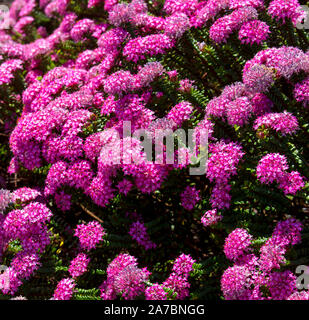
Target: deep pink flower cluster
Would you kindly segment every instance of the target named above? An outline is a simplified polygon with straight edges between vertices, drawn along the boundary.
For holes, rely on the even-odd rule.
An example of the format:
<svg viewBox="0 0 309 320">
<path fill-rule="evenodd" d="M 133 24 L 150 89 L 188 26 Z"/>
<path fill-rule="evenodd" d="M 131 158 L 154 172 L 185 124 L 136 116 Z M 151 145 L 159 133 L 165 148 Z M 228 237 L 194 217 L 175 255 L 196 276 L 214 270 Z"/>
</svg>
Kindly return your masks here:
<svg viewBox="0 0 309 320">
<path fill-rule="evenodd" d="M 191 18 L 191 24 L 195 27 L 201 27 L 209 20 L 214 18 L 221 10 L 226 9 L 231 5 L 229 0 L 210 0 L 205 3 L 202 2 L 204 6 L 198 7 L 198 8 L 195 13 Z"/>
<path fill-rule="evenodd" d="M 14 72 L 23 68 L 23 61 L 18 59 L 12 59 L 4 62 L 0 65 L 0 86 L 4 84 L 9 84 L 12 80 L 14 77 Z"/>
<path fill-rule="evenodd" d="M 296 287 L 296 276 L 290 271 L 275 271 L 286 263 L 285 254 L 288 247 L 297 243 L 300 241 L 300 234 L 302 227 L 301 223 L 294 219 L 289 219 L 278 223 L 272 235 L 260 249 L 260 257 L 258 257 L 248 251 L 252 238 L 249 234 L 243 241 L 233 238 L 235 246 L 232 251 L 227 250 L 228 258 L 236 258 L 234 266 L 227 268 L 223 274 L 221 280 L 221 288 L 225 299 L 230 300 L 284 300 L 294 298 L 302 298 L 306 299 L 306 294 L 298 293 Z M 269 293 L 262 288 L 267 288 Z M 229 247 L 231 247 L 230 241 L 228 241 Z M 237 230 L 242 229 L 235 229 L 232 234 Z M 230 233 L 227 239 L 231 237 Z M 229 248 L 225 247 L 225 251 Z"/>
<path fill-rule="evenodd" d="M 275 19 L 281 20 L 286 23 L 286 19 L 290 19 L 294 25 L 295 25 L 303 19 L 306 15 L 305 11 L 303 10 L 302 9 L 300 5 L 298 0 L 273 0 L 270 4 L 269 3 L 268 12 L 271 17 Z"/>
<path fill-rule="evenodd" d="M 166 0 L 164 4 L 164 11 L 168 13 L 169 14 L 179 13 L 183 13 L 188 15 L 192 14 L 197 7 L 198 5 L 198 1 L 196 0 L 188 0 L 190 1 L 182 0 Z"/>
<path fill-rule="evenodd" d="M 292 134 L 296 132 L 299 128 L 297 118 L 290 113 L 286 111 L 285 111 L 281 113 L 269 113 L 256 119 L 254 125 L 254 129 L 256 130 L 260 127 L 262 126 L 266 128 L 270 128 L 277 131 L 277 132 L 281 132 L 283 135 Z"/>
<path fill-rule="evenodd" d="M 185 275 L 187 276 L 192 270 L 193 272 L 193 265 L 195 262 L 195 260 L 189 255 L 182 254 L 177 258 L 175 259 L 172 271 L 179 275 Z"/>
<path fill-rule="evenodd" d="M 71 278 L 64 278 L 58 283 L 53 296 L 52 300 L 70 300 L 74 294 L 74 290 L 76 286 L 76 279 L 85 273 L 87 270 L 90 259 L 84 252 L 81 252 L 72 260 L 68 269 L 68 273 L 70 274 Z M 105 234 L 103 227 L 96 221 L 92 221 L 91 223 L 78 225 L 76 229 L 74 235 L 78 237 L 81 245 L 81 248 L 87 251 L 95 249 L 96 245 L 100 242 Z"/>
<path fill-rule="evenodd" d="M 131 189 L 133 185 L 129 180 L 125 179 L 121 181 L 120 181 L 117 186 L 118 189 L 120 193 L 124 194 L 125 195 L 129 194 L 128 193 Z"/>
<path fill-rule="evenodd" d="M 189 119 L 191 114 L 193 110 L 193 107 L 191 103 L 184 101 L 185 102 L 181 102 L 172 107 L 172 108 L 168 113 L 166 117 L 166 119 L 167 119 L 175 123 L 175 126 L 180 127 L 183 122 Z"/>
<path fill-rule="evenodd" d="M 265 66 L 266 65 L 255 64 L 245 73 L 243 75 L 243 82 L 247 87 L 250 92 L 255 93 L 253 92 L 262 93 L 267 92 L 271 86 L 272 86 L 275 81 L 275 75 L 273 69 L 270 68 Z"/>
<path fill-rule="evenodd" d="M 172 273 L 169 276 L 162 284 L 163 287 L 172 290 L 173 294 L 176 294 L 176 298 L 181 300 L 189 296 L 189 292 L 190 284 L 188 281 L 189 274 L 193 269 L 193 265 L 196 261 L 189 255 L 181 254 L 174 262 Z"/>
<path fill-rule="evenodd" d="M 283 47 L 277 48 L 272 48 L 260 51 L 253 59 L 247 61 L 243 69 L 243 83 L 237 82 L 224 88 L 221 95 L 212 99 L 207 105 L 206 114 L 210 116 L 226 119 L 230 125 L 244 126 L 249 120 L 252 115 L 265 116 L 256 120 L 255 127 L 259 127 L 258 123 L 267 122 L 267 125 L 284 134 L 289 134 L 294 132 L 298 127 L 298 120 L 291 114 L 286 112 L 268 115 L 271 109 L 273 104 L 265 94 L 279 77 L 283 77 L 289 80 L 293 74 L 301 73 L 301 71 L 308 72 L 309 68 L 309 62 L 308 57 L 304 52 L 296 47 Z M 307 84 L 306 79 L 295 85 L 294 94 L 297 101 L 303 102 L 304 106 L 307 106 L 306 89 Z"/>
<path fill-rule="evenodd" d="M 146 228 L 143 222 L 139 221 L 136 221 L 135 223 L 134 221 L 130 227 L 129 233 L 132 238 L 133 239 L 137 241 L 139 245 L 143 246 L 145 249 L 146 250 L 152 249 L 156 248 L 156 244 L 151 241 Z"/>
<path fill-rule="evenodd" d="M 83 224 L 77 225 L 74 235 L 78 237 L 80 242 L 81 248 L 86 250 L 90 250 L 95 248 L 99 242 L 103 240 L 103 236 L 106 234 L 103 228 L 100 223 L 96 221 L 92 221 L 87 224 Z"/>
<path fill-rule="evenodd" d="M 64 279 L 63 279 L 58 283 L 53 296 L 52 300 L 70 300 L 72 297 L 76 284 L 74 280 L 75 279 L 66 278 Z"/>
<path fill-rule="evenodd" d="M 190 27 L 190 21 L 187 15 L 183 13 L 179 12 L 178 12 L 166 18 L 165 25 L 164 29 L 165 33 L 168 37 L 177 39 L 181 37 Z"/>
<path fill-rule="evenodd" d="M 13 258 L 10 265 L 0 277 L 0 290 L 5 294 L 15 294 L 24 279 L 29 279 L 32 274 L 40 267 L 38 252 L 42 253 L 50 242 L 49 236 L 50 236 L 46 223 L 50 221 L 52 214 L 50 210 L 43 204 L 38 202 L 32 202 L 20 209 L 11 211 L 4 217 L 0 220 L 0 248 L 1 256 L 6 249 L 9 242 L 15 240 L 19 240 L 22 248 Z"/>
<path fill-rule="evenodd" d="M 147 56 L 151 56 L 164 53 L 170 49 L 174 46 L 174 41 L 164 34 L 155 34 L 142 37 L 138 37 L 128 41 L 123 50 L 123 54 L 125 58 L 129 61 L 136 62 L 141 59 L 144 60 Z"/>
<path fill-rule="evenodd" d="M 267 39 L 270 32 L 269 26 L 264 22 L 259 20 L 252 20 L 242 25 L 239 31 L 238 36 L 241 42 L 247 44 L 260 44 Z"/>
<path fill-rule="evenodd" d="M 283 174 L 288 168 L 286 157 L 277 153 L 269 153 L 260 160 L 256 170 L 258 179 L 263 183 L 272 183 L 275 181 L 280 181 Z"/>
<path fill-rule="evenodd" d="M 258 14 L 256 8 L 250 7 L 244 7 L 237 9 L 230 14 L 218 19 L 211 27 L 209 31 L 209 35 L 212 40 L 218 43 L 226 42 L 228 38 L 233 32 L 238 30 L 243 24 L 253 19 L 258 19 Z"/>
<path fill-rule="evenodd" d="M 264 6 L 264 1 L 262 0 L 230 0 L 229 3 L 229 8 L 231 9 L 235 9 L 248 6 L 252 6 L 255 8 L 263 8 Z"/>
<path fill-rule="evenodd" d="M 227 258 L 233 261 L 236 261 L 242 257 L 243 255 L 248 253 L 248 250 L 251 244 L 252 238 L 252 237 L 246 230 L 239 228 L 238 228 L 229 234 L 229 235 L 225 240 L 224 248 L 224 252 Z"/>
<path fill-rule="evenodd" d="M 120 254 L 110 263 L 107 269 L 107 278 L 100 287 L 101 292 L 101 296 L 103 300 L 112 300 L 116 299 L 117 295 L 121 295 L 125 300 L 131 300 L 140 295 L 145 291 L 145 283 L 148 279 L 150 274 L 146 267 L 141 269 L 137 267 L 137 259 L 131 255 L 125 254 Z"/>
<path fill-rule="evenodd" d="M 280 239 L 280 243 L 283 244 L 283 238 L 285 241 L 284 240 L 285 245 L 295 245 L 301 242 L 301 238 L 302 224 L 297 220 L 293 218 L 291 218 L 284 221 L 280 221 L 276 226 L 273 232 L 273 233 L 272 237 L 275 238 Z"/>
<path fill-rule="evenodd" d="M 193 265 L 196 261 L 189 255 L 181 254 L 174 262 L 172 273 L 170 275 L 162 284 L 155 283 L 150 286 L 146 288 L 145 293 L 146 300 L 167 300 L 171 296 L 175 295 L 177 299 L 184 299 L 189 296 L 189 291 L 190 283 L 188 282 L 188 278 L 191 271 L 193 271 Z"/>
<path fill-rule="evenodd" d="M 120 95 L 123 93 L 127 93 L 134 90 L 136 88 L 135 79 L 131 74 L 129 71 L 123 71 L 121 70 L 111 75 L 105 79 L 104 84 L 104 88 L 105 92 L 111 95 Z"/>
<path fill-rule="evenodd" d="M 302 103 L 304 107 L 308 107 L 309 105 L 309 77 L 308 77 L 301 82 L 296 84 L 294 90 L 294 95 L 296 100 Z"/>
<path fill-rule="evenodd" d="M 209 145 L 209 151 L 211 155 L 208 160 L 207 166 L 207 170 L 206 175 L 210 181 L 215 182 L 215 185 L 212 191 L 211 200 L 212 207 L 217 209 L 228 208 L 230 204 L 230 194 L 229 196 L 230 187 L 228 183 L 231 176 L 235 175 L 237 171 L 237 166 L 240 160 L 244 154 L 242 150 L 241 146 L 236 143 L 226 143 L 222 141 L 217 143 Z"/>
<path fill-rule="evenodd" d="M 217 214 L 217 209 L 212 209 L 214 210 L 209 210 L 203 215 L 201 219 L 201 223 L 206 227 L 211 226 L 216 224 L 220 221 L 222 220 L 223 216 Z"/>
<path fill-rule="evenodd" d="M 208 103 L 206 113 L 216 117 L 225 118 L 230 125 L 232 126 L 236 125 L 240 126 L 244 126 L 248 121 L 253 112 L 253 106 L 250 100 L 251 96 L 249 95 L 249 91 L 245 84 L 237 82 L 232 85 L 225 87 L 221 95 L 213 99 Z"/>
<path fill-rule="evenodd" d="M 18 20 L 18 21 L 14 26 L 14 30 L 24 36 L 25 36 L 25 34 L 24 29 L 34 21 L 34 18 L 30 16 L 25 16 Z"/>
<path fill-rule="evenodd" d="M 157 284 L 159 283 L 155 283 L 145 289 L 145 299 L 148 300 L 167 300 L 168 292 L 164 290 L 163 285 Z"/>
<path fill-rule="evenodd" d="M 295 194 L 297 191 L 302 189 L 305 185 L 302 177 L 298 171 L 287 172 L 289 166 L 288 166 L 286 157 L 277 153 L 269 153 L 260 160 L 257 167 L 256 172 L 258 178 L 261 182 L 265 184 L 269 184 L 275 182 L 279 184 L 279 188 L 283 190 L 285 194 Z"/>
<path fill-rule="evenodd" d="M 253 112 L 256 116 L 260 116 L 269 112 L 270 112 L 273 106 L 273 102 L 264 94 L 262 93 L 258 93 L 254 95 L 251 101 L 253 105 Z"/>
<path fill-rule="evenodd" d="M 76 278 L 80 276 L 85 273 L 90 260 L 85 253 L 80 253 L 72 260 L 70 265 L 68 271 L 72 277 L 72 278 Z"/>
<path fill-rule="evenodd" d="M 268 68 L 274 68 L 276 71 L 276 78 L 283 77 L 289 80 L 293 74 L 301 72 L 301 71 L 308 72 L 309 68 L 309 58 L 301 49 L 294 47 L 289 47 L 283 46 L 278 48 L 271 48 L 258 52 L 253 59 L 247 61 L 243 69 L 243 77 L 245 77 L 247 72 L 249 72 L 256 64 L 263 65 Z"/>
<path fill-rule="evenodd" d="M 291 271 L 287 270 L 286 271 L 280 272 L 274 272 L 270 274 L 269 282 L 268 286 L 271 296 L 273 300 L 287 300 L 288 297 L 295 292 L 296 288 L 296 277 Z"/>
<path fill-rule="evenodd" d="M 198 201 L 200 200 L 200 196 L 199 193 L 201 192 L 194 187 L 187 186 L 183 192 L 181 194 L 181 205 L 187 210 L 193 210 L 193 209 Z"/>
<path fill-rule="evenodd" d="M 19 202 L 24 203 L 30 201 L 36 200 L 39 196 L 42 196 L 41 192 L 35 189 L 30 188 L 26 187 L 21 187 L 23 188 L 16 189 L 12 194 L 13 203 L 14 202 Z"/>
</svg>

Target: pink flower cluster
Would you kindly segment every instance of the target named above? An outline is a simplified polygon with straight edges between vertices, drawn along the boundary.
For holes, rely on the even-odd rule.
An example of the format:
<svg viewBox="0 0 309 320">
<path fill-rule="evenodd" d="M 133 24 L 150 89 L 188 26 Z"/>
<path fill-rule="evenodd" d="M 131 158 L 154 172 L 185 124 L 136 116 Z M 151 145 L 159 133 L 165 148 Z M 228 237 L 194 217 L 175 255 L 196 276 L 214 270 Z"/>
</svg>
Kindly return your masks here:
<svg viewBox="0 0 309 320">
<path fill-rule="evenodd" d="M 100 287 L 101 293 L 101 298 L 104 300 L 114 300 L 118 295 L 122 296 L 125 300 L 131 300 L 140 295 L 145 291 L 145 282 L 149 279 L 150 272 L 145 268 L 140 269 L 137 265 L 137 259 L 131 255 L 125 254 L 120 254 L 110 263 L 107 269 L 107 278 Z"/>
<path fill-rule="evenodd" d="M 85 253 L 80 253 L 72 260 L 70 265 L 68 271 L 72 277 L 72 278 L 76 278 L 80 276 L 85 273 L 90 260 Z"/>
<path fill-rule="evenodd" d="M 252 20 L 242 25 L 239 31 L 238 36 L 241 42 L 247 44 L 260 44 L 267 39 L 270 32 L 269 26 L 266 23 L 259 20 Z"/>
<path fill-rule="evenodd" d="M 161 54 L 172 48 L 174 45 L 174 41 L 165 34 L 155 34 L 142 37 L 138 37 L 128 41 L 123 50 L 123 54 L 125 58 L 129 61 L 137 62 L 141 59 L 144 60 L 147 56 L 151 56 Z"/>
<path fill-rule="evenodd" d="M 215 182 L 215 185 L 212 191 L 211 199 L 210 200 L 213 208 L 221 209 L 229 207 L 231 199 L 229 193 L 230 189 L 230 185 L 228 183 L 230 178 L 237 173 L 237 166 L 244 154 L 242 150 L 241 146 L 236 143 L 226 143 L 222 141 L 217 143 L 211 144 L 209 146 L 210 157 L 209 157 L 207 165 L 207 170 L 206 175 L 211 182 Z"/>
<path fill-rule="evenodd" d="M 211 226 L 216 224 L 220 221 L 222 220 L 223 216 L 217 214 L 217 209 L 212 209 L 214 210 L 209 210 L 203 215 L 201 219 L 201 223 L 206 227 Z"/>
<path fill-rule="evenodd" d="M 286 19 L 290 19 L 295 26 L 299 21 L 300 23 L 305 16 L 306 18 L 306 14 L 305 12 L 301 7 L 298 0 L 274 0 L 272 1 L 271 1 L 268 8 L 268 12 L 271 17 L 275 19 L 282 20 L 280 21 L 286 22 Z"/>
<path fill-rule="evenodd" d="M 259 127 L 262 120 L 263 122 L 277 131 L 287 134 L 293 133 L 298 127 L 298 120 L 291 114 L 286 112 L 268 115 L 272 106 L 272 102 L 263 94 L 269 90 L 276 80 L 282 77 L 289 80 L 293 74 L 309 71 L 309 60 L 307 55 L 299 49 L 294 47 L 283 47 L 277 48 L 271 48 L 258 52 L 253 59 L 247 61 L 243 69 L 243 83 L 237 82 L 224 88 L 222 94 L 218 97 L 214 98 L 208 103 L 206 111 L 207 115 L 226 119 L 231 126 L 243 126 L 247 124 L 252 115 L 264 116 L 256 120 L 255 128 Z M 294 94 L 297 101 L 303 102 L 305 107 L 307 103 L 306 92 L 306 86 L 307 84 L 306 79 L 295 85 Z"/>
<path fill-rule="evenodd" d="M 199 200 L 200 200 L 200 196 L 199 193 L 201 192 L 194 187 L 187 186 L 183 192 L 181 194 L 181 205 L 187 210 L 191 211 Z"/>
<path fill-rule="evenodd" d="M 189 291 L 190 283 L 188 282 L 188 278 L 191 271 L 193 271 L 193 265 L 196 261 L 189 255 L 181 254 L 174 262 L 172 272 L 166 280 L 161 284 L 155 283 L 150 286 L 146 288 L 145 293 L 146 300 L 165 300 L 170 299 L 174 294 L 176 297 L 176 299 L 184 299 L 189 296 Z"/>
<path fill-rule="evenodd" d="M 229 234 L 229 235 L 225 240 L 224 248 L 224 252 L 227 258 L 231 260 L 235 261 L 241 258 L 243 255 L 248 253 L 248 248 L 250 247 L 251 243 L 252 237 L 247 231 L 243 229 L 238 228 Z"/>
<path fill-rule="evenodd" d="M 304 107 L 308 107 L 309 105 L 309 77 L 308 77 L 301 82 L 296 84 L 294 90 L 294 94 L 295 98 L 298 102 L 302 102 L 302 103 Z"/>
<path fill-rule="evenodd" d="M 270 128 L 278 132 L 282 132 L 282 135 L 292 134 L 296 132 L 299 128 L 298 122 L 296 117 L 291 114 L 291 113 L 285 111 L 281 113 L 269 113 L 256 119 L 254 125 L 254 129 L 257 130 L 258 128 L 262 126 L 266 128 Z"/>
<path fill-rule="evenodd" d="M 69 300 L 72 298 L 76 284 L 74 280 L 75 279 L 65 278 L 58 283 L 56 288 L 52 299 L 50 300 Z"/>
<path fill-rule="evenodd" d="M 18 59 L 12 59 L 4 62 L 0 65 L 0 86 L 4 84 L 8 84 L 13 80 L 14 76 L 14 72 L 23 68 L 23 61 Z"/>
<path fill-rule="evenodd" d="M 181 254 L 174 262 L 172 273 L 169 276 L 162 284 L 163 287 L 172 290 L 173 294 L 176 294 L 176 298 L 182 300 L 189 296 L 189 292 L 190 284 L 188 281 L 189 274 L 193 269 L 193 265 L 196 261 L 189 255 Z"/>
<path fill-rule="evenodd" d="M 145 249 L 146 250 L 152 249 L 156 248 L 156 244 L 151 241 L 144 223 L 140 222 L 141 221 L 137 221 L 133 223 L 132 224 L 130 227 L 129 233 L 132 238 L 133 239 L 137 241 L 139 245 L 143 246 Z"/>
<path fill-rule="evenodd" d="M 285 194 L 295 194 L 297 191 L 302 189 L 305 185 L 302 177 L 298 171 L 287 172 L 289 166 L 288 166 L 286 157 L 277 153 L 269 153 L 260 160 L 257 167 L 256 172 L 258 178 L 261 182 L 265 184 L 269 184 L 275 182 L 279 184 L 279 188 L 283 190 Z"/>
<path fill-rule="evenodd" d="M 0 290 L 5 294 L 9 294 L 14 295 L 17 290 L 21 286 L 24 279 L 29 279 L 32 274 L 38 269 L 40 265 L 38 252 L 42 253 L 50 242 L 50 235 L 46 224 L 50 221 L 52 214 L 50 210 L 43 204 L 38 202 L 31 202 L 22 208 L 11 211 L 4 217 L 0 218 L 0 257 L 7 248 L 8 243 L 14 240 L 19 240 L 22 248 L 13 258 L 9 267 L 0 276 Z"/>
<path fill-rule="evenodd" d="M 284 256 L 289 247 L 300 242 L 300 233 L 302 229 L 302 224 L 298 221 L 294 219 L 289 219 L 278 223 L 272 235 L 260 249 L 260 258 L 249 252 L 252 252 L 252 236 L 242 229 L 236 229 L 226 238 L 225 251 L 227 258 L 233 260 L 235 264 L 224 271 L 221 280 L 221 288 L 225 299 L 230 300 L 283 300 L 296 298 L 307 294 L 298 294 L 296 287 L 296 276 L 290 271 L 277 271 L 280 267 L 286 263 Z M 239 238 L 235 237 L 240 233 Z M 264 290 L 265 286 L 268 290 Z"/>
<path fill-rule="evenodd" d="M 86 224 L 82 224 L 78 225 L 75 231 L 74 235 L 78 237 L 80 242 L 81 248 L 86 250 L 90 250 L 95 248 L 98 243 L 103 240 L 103 236 L 106 234 L 103 228 L 100 223 L 96 221 L 93 221 Z"/>
<path fill-rule="evenodd" d="M 39 196 L 42 196 L 41 192 L 35 189 L 30 188 L 26 187 L 21 187 L 23 188 L 16 189 L 12 194 L 13 202 L 19 202 L 23 203 L 36 200 Z"/>
<path fill-rule="evenodd" d="M 228 37 L 235 31 L 236 31 L 245 23 L 249 21 L 254 19 L 254 20 L 258 18 L 258 14 L 256 8 L 250 7 L 242 7 L 233 11 L 232 13 L 216 20 L 214 24 L 210 27 L 209 34 L 210 38 L 217 43 L 227 42 Z M 255 39 L 259 35 L 254 35 Z M 247 25 L 247 29 L 249 28 Z"/>
</svg>

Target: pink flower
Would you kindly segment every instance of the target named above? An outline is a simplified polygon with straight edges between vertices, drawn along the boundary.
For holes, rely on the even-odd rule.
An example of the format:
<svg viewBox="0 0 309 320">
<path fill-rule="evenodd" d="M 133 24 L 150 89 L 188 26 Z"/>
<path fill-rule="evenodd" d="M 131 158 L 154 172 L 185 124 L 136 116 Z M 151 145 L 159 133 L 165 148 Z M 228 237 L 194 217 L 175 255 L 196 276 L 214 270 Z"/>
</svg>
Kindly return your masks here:
<svg viewBox="0 0 309 320">
<path fill-rule="evenodd" d="M 212 209 L 214 210 L 209 210 L 202 216 L 201 220 L 202 224 L 206 227 L 214 225 L 221 220 L 222 220 L 223 217 L 222 216 L 217 214 L 217 209 Z"/>
<path fill-rule="evenodd" d="M 296 132 L 299 128 L 298 122 L 297 118 L 290 113 L 286 111 L 285 111 L 281 113 L 269 113 L 256 119 L 254 124 L 254 128 L 256 131 L 259 127 L 264 126 L 267 128 L 270 128 L 277 131 L 277 132 L 281 132 L 284 135 L 290 134 L 290 135 Z"/>
<path fill-rule="evenodd" d="M 145 296 L 146 300 L 167 300 L 167 292 L 164 290 L 163 285 L 161 285 L 157 283 L 156 283 L 151 286 L 146 288 L 145 292 Z"/>
<path fill-rule="evenodd" d="M 194 207 L 196 203 L 200 200 L 199 191 L 194 187 L 187 186 L 183 192 L 181 194 L 181 205 L 187 210 L 193 210 Z"/>
<path fill-rule="evenodd" d="M 76 278 L 80 276 L 86 272 L 88 264 L 90 260 L 85 253 L 80 253 L 72 260 L 70 265 L 68 271 L 72 277 L 72 278 Z"/>
<path fill-rule="evenodd" d="M 251 244 L 252 237 L 246 230 L 239 228 L 238 228 L 229 234 L 229 235 L 225 240 L 224 248 L 224 252 L 226 256 L 228 259 L 236 261 L 238 259 L 243 255 L 248 252 L 249 248 Z"/>
<path fill-rule="evenodd" d="M 241 26 L 240 30 L 238 35 L 240 40 L 242 43 L 251 44 L 251 45 L 255 43 L 260 44 L 267 39 L 270 32 L 269 27 L 266 23 L 259 20 L 251 20 Z"/>
<path fill-rule="evenodd" d="M 103 240 L 103 236 L 106 234 L 102 226 L 97 221 L 93 221 L 86 224 L 79 224 L 75 230 L 75 234 L 74 235 L 78 237 L 82 248 L 88 250 L 94 249 L 99 242 Z"/>
<path fill-rule="evenodd" d="M 156 248 L 156 244 L 151 241 L 144 223 L 140 222 L 141 221 L 137 221 L 133 223 L 132 224 L 130 228 L 129 233 L 134 240 L 135 240 L 142 246 L 147 250 Z"/>
<path fill-rule="evenodd" d="M 63 279 L 58 283 L 53 296 L 52 300 L 69 300 L 71 299 L 74 292 L 74 289 L 76 285 L 74 279 L 66 278 L 64 279 Z"/>
</svg>

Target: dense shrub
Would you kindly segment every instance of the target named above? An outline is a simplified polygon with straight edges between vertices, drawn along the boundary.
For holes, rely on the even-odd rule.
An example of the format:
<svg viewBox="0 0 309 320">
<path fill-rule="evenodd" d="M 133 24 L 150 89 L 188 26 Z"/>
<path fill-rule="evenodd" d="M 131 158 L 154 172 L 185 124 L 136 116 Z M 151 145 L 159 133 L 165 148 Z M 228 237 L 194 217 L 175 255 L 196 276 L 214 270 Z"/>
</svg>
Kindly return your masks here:
<svg viewBox="0 0 309 320">
<path fill-rule="evenodd" d="M 1 299 L 196 299 L 308 299 L 308 291 L 297 291 L 295 270 L 298 265 L 309 265 L 308 172 L 309 38 L 303 22 L 306 14 L 297 0 L 157 0 L 133 0 L 129 2 L 114 0 L 15 0 L 3 17 L 0 29 L 0 155 L 0 250 L 1 264 L 8 267 L 0 277 Z M 178 144 L 175 136 L 174 162 L 167 161 L 170 155 L 167 139 L 157 142 L 155 136 L 159 129 L 181 129 L 192 132 L 197 145 L 193 151 L 187 144 Z M 150 158 L 142 144 L 147 140 L 164 151 Z M 142 140 L 127 135 L 123 128 L 129 124 L 132 132 L 147 130 Z M 198 175 L 190 173 L 207 156 L 207 171 Z M 208 144 L 202 142 L 206 131 Z"/>
</svg>

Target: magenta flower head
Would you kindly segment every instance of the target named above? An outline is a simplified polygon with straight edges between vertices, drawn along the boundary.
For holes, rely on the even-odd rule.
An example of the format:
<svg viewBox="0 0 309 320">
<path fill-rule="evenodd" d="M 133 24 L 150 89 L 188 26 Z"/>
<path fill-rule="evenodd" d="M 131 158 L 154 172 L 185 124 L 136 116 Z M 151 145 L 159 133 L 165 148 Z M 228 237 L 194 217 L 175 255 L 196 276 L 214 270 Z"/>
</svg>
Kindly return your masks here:
<svg viewBox="0 0 309 320">
<path fill-rule="evenodd" d="M 96 221 L 92 221 L 87 224 L 79 224 L 75 230 L 75 234 L 74 235 L 78 237 L 80 242 L 81 248 L 84 249 L 89 250 L 94 249 L 99 242 L 102 241 L 104 235 L 106 234 L 103 228 L 100 223 Z"/>
<path fill-rule="evenodd" d="M 90 260 L 85 253 L 79 253 L 71 262 L 70 266 L 68 270 L 72 278 L 76 278 L 80 276 L 84 273 L 86 272 L 88 264 Z"/>
<path fill-rule="evenodd" d="M 174 262 L 173 268 L 172 271 L 180 275 L 184 275 L 188 276 L 188 275 L 193 269 L 193 265 L 196 261 L 189 255 L 181 254 Z"/>
<path fill-rule="evenodd" d="M 64 279 L 63 279 L 58 283 L 53 296 L 52 300 L 69 300 L 71 299 L 74 292 L 74 289 L 76 285 L 74 279 L 66 278 Z"/>
<path fill-rule="evenodd" d="M 222 220 L 223 216 L 217 214 L 217 209 L 212 209 L 214 210 L 209 210 L 202 216 L 201 220 L 202 224 L 206 227 L 213 225 L 214 225 L 221 220 Z"/>
<path fill-rule="evenodd" d="M 225 241 L 224 248 L 224 252 L 227 258 L 230 260 L 236 261 L 238 259 L 243 255 L 249 251 L 249 248 L 251 244 L 252 237 L 246 230 L 239 228 L 238 228 L 231 232 Z"/>
<path fill-rule="evenodd" d="M 145 296 L 146 300 L 167 300 L 167 295 L 168 295 L 167 291 L 164 290 L 163 286 L 157 283 L 156 283 L 151 286 L 146 288 L 145 292 Z"/>
<path fill-rule="evenodd" d="M 270 32 L 269 27 L 266 23 L 259 20 L 251 20 L 246 23 L 242 25 L 239 31 L 239 38 L 242 43 L 249 44 L 260 44 L 267 39 Z"/>
<path fill-rule="evenodd" d="M 183 192 L 181 194 L 181 205 L 187 210 L 191 211 L 199 200 L 200 200 L 199 189 L 198 191 L 195 187 L 187 186 Z"/>
<path fill-rule="evenodd" d="M 137 260 L 135 257 L 128 254 L 120 254 L 110 263 L 107 269 L 107 278 L 100 287 L 101 291 L 101 296 L 103 300 L 111 300 L 116 299 L 117 295 L 121 295 L 125 300 L 131 300 L 145 292 L 145 282 L 147 282 L 151 273 L 145 268 L 138 268 L 137 264 Z"/>
</svg>

